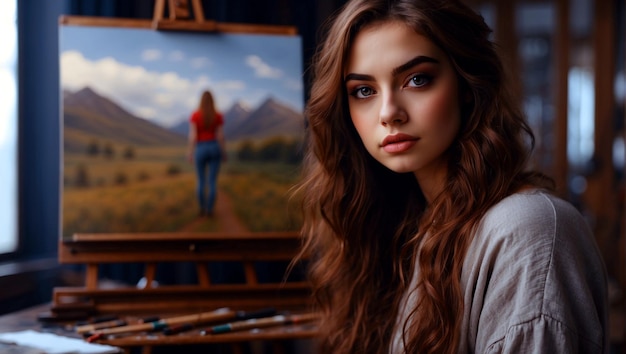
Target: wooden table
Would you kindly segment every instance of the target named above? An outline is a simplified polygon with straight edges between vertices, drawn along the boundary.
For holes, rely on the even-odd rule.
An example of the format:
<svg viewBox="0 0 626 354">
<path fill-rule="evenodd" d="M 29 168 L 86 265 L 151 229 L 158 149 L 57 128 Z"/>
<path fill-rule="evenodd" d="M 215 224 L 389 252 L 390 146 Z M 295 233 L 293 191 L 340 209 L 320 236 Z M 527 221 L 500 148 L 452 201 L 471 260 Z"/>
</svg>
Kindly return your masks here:
<svg viewBox="0 0 626 354">
<path fill-rule="evenodd" d="M 161 333 L 139 333 L 107 339 L 101 343 L 120 347 L 127 353 L 139 352 L 144 353 L 207 353 L 207 348 L 220 349 L 210 352 L 229 353 L 233 354 L 256 351 L 267 353 L 266 348 L 262 352 L 259 343 L 270 343 L 272 353 L 314 353 L 314 338 L 318 332 L 314 324 L 303 324 L 302 325 L 282 326 L 213 335 L 202 335 L 201 331 L 209 326 L 199 326 L 195 329 L 174 335 L 166 336 Z M 73 330 L 75 321 L 47 323 L 38 322 L 38 315 L 47 312 L 50 308 L 50 304 L 43 304 L 9 314 L 0 317 L 0 333 L 15 332 L 29 329 L 74 338 L 83 338 Z M 0 343 L 0 352 L 10 354 L 30 354 L 41 353 L 28 348 L 20 348 Z"/>
</svg>

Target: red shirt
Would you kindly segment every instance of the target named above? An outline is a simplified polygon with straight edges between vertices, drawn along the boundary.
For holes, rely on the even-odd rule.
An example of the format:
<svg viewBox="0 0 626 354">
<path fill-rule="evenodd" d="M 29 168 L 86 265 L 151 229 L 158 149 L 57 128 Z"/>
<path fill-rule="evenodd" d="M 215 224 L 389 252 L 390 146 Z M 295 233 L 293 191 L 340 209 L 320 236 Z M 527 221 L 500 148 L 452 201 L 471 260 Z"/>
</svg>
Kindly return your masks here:
<svg viewBox="0 0 626 354">
<path fill-rule="evenodd" d="M 223 125 L 223 115 L 217 112 L 213 123 L 206 127 L 203 126 L 203 120 L 200 111 L 195 111 L 190 118 L 190 122 L 197 127 L 197 137 L 196 141 L 198 142 L 215 140 L 216 138 L 215 134 L 218 127 Z"/>
</svg>

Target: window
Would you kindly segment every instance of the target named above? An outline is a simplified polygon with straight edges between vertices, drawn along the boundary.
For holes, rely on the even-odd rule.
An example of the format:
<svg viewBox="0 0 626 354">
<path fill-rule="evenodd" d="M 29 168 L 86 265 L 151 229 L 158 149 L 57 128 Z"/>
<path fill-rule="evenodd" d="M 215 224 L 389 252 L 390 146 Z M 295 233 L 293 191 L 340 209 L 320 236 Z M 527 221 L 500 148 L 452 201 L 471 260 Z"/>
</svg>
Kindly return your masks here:
<svg viewBox="0 0 626 354">
<path fill-rule="evenodd" d="M 17 108 L 17 27 L 16 14 L 17 0 L 13 1 L 0 1 L 0 33 L 2 33 L 3 44 L 0 48 L 0 99 L 0 255 L 16 251 L 18 243 L 17 220 Z"/>
</svg>

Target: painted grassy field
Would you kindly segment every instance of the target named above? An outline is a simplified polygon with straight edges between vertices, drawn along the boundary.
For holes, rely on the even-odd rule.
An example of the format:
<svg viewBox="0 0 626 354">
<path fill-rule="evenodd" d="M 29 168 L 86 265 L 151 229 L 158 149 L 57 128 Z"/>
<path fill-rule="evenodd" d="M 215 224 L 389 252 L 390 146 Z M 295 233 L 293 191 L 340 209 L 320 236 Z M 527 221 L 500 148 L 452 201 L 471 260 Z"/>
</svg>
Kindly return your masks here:
<svg viewBox="0 0 626 354">
<path fill-rule="evenodd" d="M 64 186 L 62 196 L 62 236 L 67 237 L 78 232 L 163 232 L 184 230 L 201 231 L 217 231 L 221 227 L 219 219 L 203 219 L 200 224 L 197 219 L 197 205 L 195 195 L 195 177 L 192 165 L 184 159 L 184 147 L 135 150 L 131 159 L 118 156 L 111 158 L 101 157 L 95 158 L 83 155 L 66 155 L 64 163 Z M 222 167 L 218 182 L 218 204 L 222 193 L 227 194 L 236 217 L 249 231 L 273 231 L 298 230 L 300 223 L 297 201 L 290 200 L 290 190 L 298 177 L 297 166 L 285 164 L 257 163 L 242 163 L 230 158 Z"/>
</svg>

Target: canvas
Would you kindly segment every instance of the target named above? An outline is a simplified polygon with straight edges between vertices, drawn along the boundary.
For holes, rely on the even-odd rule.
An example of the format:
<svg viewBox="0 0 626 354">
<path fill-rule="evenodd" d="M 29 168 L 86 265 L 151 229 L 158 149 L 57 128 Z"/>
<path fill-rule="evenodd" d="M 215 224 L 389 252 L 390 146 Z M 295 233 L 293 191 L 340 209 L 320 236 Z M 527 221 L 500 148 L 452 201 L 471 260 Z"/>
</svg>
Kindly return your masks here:
<svg viewBox="0 0 626 354">
<path fill-rule="evenodd" d="M 297 201 L 290 199 L 290 189 L 298 178 L 304 132 L 301 40 L 299 36 L 248 34 L 224 34 L 189 32 L 164 32 L 145 29 L 61 25 L 60 30 L 60 62 L 62 153 L 61 233 L 64 238 L 77 233 L 113 232 L 137 232 L 288 231 L 300 229 Z M 190 115 L 197 107 L 203 90 L 210 90 L 216 98 L 217 109 L 223 114 L 228 160 L 220 167 L 214 217 L 199 217 L 195 192 L 196 180 L 193 164 L 186 160 L 186 150 Z"/>
</svg>

